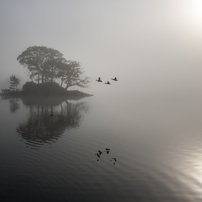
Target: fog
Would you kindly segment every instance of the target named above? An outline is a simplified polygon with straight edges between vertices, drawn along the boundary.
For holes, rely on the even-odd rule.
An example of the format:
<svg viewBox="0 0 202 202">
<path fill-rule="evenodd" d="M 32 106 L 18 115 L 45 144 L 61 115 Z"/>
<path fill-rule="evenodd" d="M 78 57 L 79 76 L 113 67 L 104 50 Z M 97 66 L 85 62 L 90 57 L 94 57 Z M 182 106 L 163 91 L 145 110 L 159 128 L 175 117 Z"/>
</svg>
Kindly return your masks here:
<svg viewBox="0 0 202 202">
<path fill-rule="evenodd" d="M 194 92 L 198 93 L 202 92 L 202 76 L 201 59 L 202 35 L 202 4 L 197 0 L 156 0 L 152 1 L 148 0 L 104 0 L 100 1 L 86 0 L 81 1 L 61 0 L 33 0 L 29 1 L 21 0 L 19 1 L 9 0 L 0 2 L 0 25 L 1 29 L 0 46 L 0 88 L 5 88 L 9 87 L 9 77 L 13 74 L 21 79 L 21 86 L 29 80 L 24 67 L 20 65 L 16 59 L 20 54 L 30 46 L 44 46 L 55 49 L 61 52 L 67 60 L 75 60 L 80 62 L 85 73 L 85 75 L 91 77 L 91 82 L 88 88 L 81 90 L 93 94 L 96 92 L 106 90 L 110 91 L 159 92 Z M 110 85 L 99 84 L 95 80 L 100 76 L 104 82 L 116 76 L 119 81 Z"/>
</svg>

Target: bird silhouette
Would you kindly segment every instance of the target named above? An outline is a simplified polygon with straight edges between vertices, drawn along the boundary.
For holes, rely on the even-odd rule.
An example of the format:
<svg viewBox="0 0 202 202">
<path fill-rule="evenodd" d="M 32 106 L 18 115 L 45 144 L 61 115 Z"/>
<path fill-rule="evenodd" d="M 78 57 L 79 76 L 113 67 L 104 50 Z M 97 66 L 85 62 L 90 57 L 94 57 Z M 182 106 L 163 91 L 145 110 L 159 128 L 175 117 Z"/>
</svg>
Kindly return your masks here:
<svg viewBox="0 0 202 202">
<path fill-rule="evenodd" d="M 111 80 L 118 81 L 116 77 L 110 79 L 113 79 Z"/>
<path fill-rule="evenodd" d="M 94 154 L 99 158 L 97 160 L 98 162 L 101 155 L 100 153 L 99 153 Z"/>
<path fill-rule="evenodd" d="M 105 84 L 111 84 L 108 80 Z"/>
<path fill-rule="evenodd" d="M 117 163 L 117 159 L 116 158 L 112 158 L 110 161 L 110 162 L 113 161 L 114 161 L 113 165 L 114 163 L 114 166 L 116 161 Z"/>
<path fill-rule="evenodd" d="M 99 76 L 98 80 L 95 81 L 102 82 L 101 78 Z"/>
<path fill-rule="evenodd" d="M 105 149 L 104 153 L 105 151 L 108 155 L 110 151 L 110 149 L 109 148 L 105 148 Z"/>
</svg>

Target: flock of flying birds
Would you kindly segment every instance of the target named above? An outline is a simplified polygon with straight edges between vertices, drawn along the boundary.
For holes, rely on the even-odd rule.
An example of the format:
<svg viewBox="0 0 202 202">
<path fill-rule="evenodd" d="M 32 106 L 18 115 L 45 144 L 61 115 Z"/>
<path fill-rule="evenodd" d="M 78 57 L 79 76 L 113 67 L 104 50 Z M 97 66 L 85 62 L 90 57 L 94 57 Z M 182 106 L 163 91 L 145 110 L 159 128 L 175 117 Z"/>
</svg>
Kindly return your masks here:
<svg viewBox="0 0 202 202">
<path fill-rule="evenodd" d="M 101 154 L 104 152 L 106 152 L 106 154 L 109 154 L 110 150 L 109 148 L 105 148 L 105 151 L 102 151 L 98 150 L 98 151 L 95 155 L 99 158 L 97 160 L 98 162 L 101 157 Z M 115 164 L 117 161 L 117 159 L 115 158 L 111 158 L 110 161 L 111 162 L 115 165 Z M 97 77 L 99 78 L 95 81 L 101 82 L 102 82 L 102 81 L 100 77 Z M 110 78 L 114 81 L 118 81 L 116 77 L 112 78 Z M 108 80 L 107 82 L 104 83 L 107 84 L 109 84 L 107 85 L 111 84 Z M 52 115 L 54 114 L 50 114 L 50 117 L 54 116 Z"/>
<path fill-rule="evenodd" d="M 101 155 L 103 152 L 107 152 L 105 153 L 109 154 L 110 150 L 109 148 L 105 148 L 105 151 L 102 151 L 98 150 L 98 151 L 95 155 L 99 158 L 97 160 L 98 162 L 101 157 Z M 117 161 L 117 159 L 115 158 L 111 158 L 110 161 L 111 162 L 115 165 L 115 164 Z M 102 82 L 101 78 L 99 76 L 98 79 L 95 80 L 98 82 Z M 110 78 L 114 81 L 118 81 L 117 78 L 118 77 L 113 77 L 115 78 Z M 110 85 L 111 84 L 108 80 L 107 82 L 104 83 Z"/>
<path fill-rule="evenodd" d="M 98 82 L 102 82 L 101 78 L 99 76 L 98 79 L 95 80 Z M 116 77 L 112 78 L 111 79 L 111 80 L 116 81 L 118 81 Z M 111 84 L 108 80 L 107 82 L 104 83 L 110 85 Z"/>
<path fill-rule="evenodd" d="M 103 152 L 107 152 L 105 153 L 109 154 L 110 150 L 109 148 L 105 148 L 105 151 L 102 151 L 98 150 L 98 151 L 95 155 L 99 158 L 97 160 L 98 162 L 101 157 L 101 155 Z M 117 161 L 117 159 L 115 158 L 111 158 L 110 161 L 111 162 L 115 165 L 115 164 Z"/>
</svg>

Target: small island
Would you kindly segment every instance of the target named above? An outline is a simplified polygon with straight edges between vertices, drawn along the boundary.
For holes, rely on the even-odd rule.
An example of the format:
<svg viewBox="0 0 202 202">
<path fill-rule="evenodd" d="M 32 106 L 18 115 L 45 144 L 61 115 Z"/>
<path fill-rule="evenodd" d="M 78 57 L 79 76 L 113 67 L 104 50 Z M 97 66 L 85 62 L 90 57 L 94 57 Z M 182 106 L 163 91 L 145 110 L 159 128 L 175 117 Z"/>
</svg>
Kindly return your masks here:
<svg viewBox="0 0 202 202">
<path fill-rule="evenodd" d="M 75 90 L 67 90 L 68 88 L 73 86 L 86 87 L 89 82 L 89 77 L 80 77 L 83 73 L 79 62 L 76 61 L 66 60 L 60 52 L 56 50 L 42 46 L 34 46 L 28 48 L 20 55 L 17 58 L 20 64 L 27 68 L 27 71 L 31 81 L 27 82 L 23 85 L 22 89 L 20 91 L 17 87 L 20 83 L 20 79 L 13 75 L 10 78 L 10 85 L 9 89 L 1 89 L 2 93 L 0 95 L 7 97 L 28 97 L 41 98 L 46 99 L 52 97 L 56 97 L 64 99 L 79 99 L 85 97 L 92 96 L 92 95 Z"/>
<path fill-rule="evenodd" d="M 60 84 L 53 82 L 49 82 L 41 84 L 37 84 L 33 82 L 26 82 L 23 86 L 22 90 L 19 90 L 1 89 L 2 91 L 1 95 L 5 97 L 30 97 L 43 98 L 58 97 L 62 98 L 61 97 L 69 99 L 79 99 L 85 97 L 91 96 L 93 95 L 89 94 L 76 90 L 70 90 L 68 91 L 64 88 L 58 85 Z"/>
</svg>

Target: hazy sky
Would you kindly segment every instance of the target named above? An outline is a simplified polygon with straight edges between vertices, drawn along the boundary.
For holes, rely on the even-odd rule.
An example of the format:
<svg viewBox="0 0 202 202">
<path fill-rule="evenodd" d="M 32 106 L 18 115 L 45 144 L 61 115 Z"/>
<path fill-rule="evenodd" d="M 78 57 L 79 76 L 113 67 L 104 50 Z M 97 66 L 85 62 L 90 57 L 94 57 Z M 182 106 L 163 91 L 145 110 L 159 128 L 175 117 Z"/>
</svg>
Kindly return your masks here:
<svg viewBox="0 0 202 202">
<path fill-rule="evenodd" d="M 89 88 L 82 91 L 95 93 L 97 90 L 108 89 L 112 90 L 149 91 L 169 90 L 174 91 L 193 91 L 202 92 L 202 0 L 79 0 L 0 0 L 0 25 L 1 29 L 0 42 L 0 88 L 4 88 L 9 87 L 9 77 L 14 74 L 22 79 L 22 84 L 29 79 L 26 75 L 24 67 L 20 65 L 16 59 L 20 54 L 30 46 L 44 46 L 58 50 L 63 54 L 66 59 L 79 61 L 85 71 L 85 75 L 91 77 L 92 82 Z M 120 80 L 110 86 L 95 82 L 95 80 L 99 76 L 105 81 L 115 76 Z"/>
</svg>

